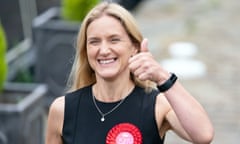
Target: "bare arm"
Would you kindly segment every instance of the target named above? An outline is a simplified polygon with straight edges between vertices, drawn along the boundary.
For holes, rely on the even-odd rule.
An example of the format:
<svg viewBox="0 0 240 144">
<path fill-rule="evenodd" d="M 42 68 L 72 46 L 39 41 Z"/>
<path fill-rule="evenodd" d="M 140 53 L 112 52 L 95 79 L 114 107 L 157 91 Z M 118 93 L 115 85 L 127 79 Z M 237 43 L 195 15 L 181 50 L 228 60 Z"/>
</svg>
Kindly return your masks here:
<svg viewBox="0 0 240 144">
<path fill-rule="evenodd" d="M 181 84 L 178 81 L 173 85 L 174 86 L 164 93 L 164 94 L 166 98 L 170 104 L 172 108 L 167 114 L 166 117 L 167 120 L 175 131 L 180 135 L 186 136 L 187 139 L 195 143 L 199 143 L 207 144 L 211 142 L 213 138 L 213 131 L 214 131 L 211 123 L 207 115 L 207 114 L 201 105 L 183 88 Z M 179 121 L 180 123 L 180 128 L 179 125 Z"/>
<path fill-rule="evenodd" d="M 160 95 L 157 100 L 156 107 L 156 117 L 158 120 L 158 123 L 160 128 L 160 133 L 161 135 L 165 134 L 167 130 L 171 129 L 172 130 L 177 134 L 184 139 L 194 143 L 197 144 L 208 144 L 212 141 L 214 133 L 214 131 L 211 123 L 206 113 L 200 104 L 182 87 L 180 83 L 176 83 L 173 87 L 163 94 Z M 160 119 L 164 119 L 164 123 L 159 122 Z M 179 89 L 175 88 L 178 84 L 181 88 Z M 179 90 L 183 90 L 184 92 L 179 91 Z M 172 93 L 170 92 L 173 91 Z"/>
<path fill-rule="evenodd" d="M 62 131 L 64 115 L 64 97 L 59 97 L 51 104 L 49 112 L 48 119 L 46 135 L 45 143 L 48 144 L 63 144 L 62 139 Z"/>
<path fill-rule="evenodd" d="M 189 94 L 177 80 L 175 84 L 167 91 L 164 94 L 165 100 L 161 99 L 166 102 L 158 102 L 157 105 L 157 111 L 161 106 L 165 111 L 160 110 L 157 114 L 158 122 L 160 126 L 160 131 L 163 123 L 165 125 L 162 127 L 168 127 L 166 124 L 169 124 L 169 128 L 173 129 L 176 133 L 185 139 L 197 144 L 202 144 L 209 143 L 213 140 L 214 131 L 211 123 L 205 111 L 201 105 L 194 99 L 194 97 Z M 150 80 L 156 82 L 157 84 L 161 84 L 165 82 L 170 76 L 170 74 L 160 66 L 158 62 L 154 60 L 152 54 L 148 51 L 147 46 L 147 42 L 145 39 L 142 43 L 140 53 L 137 54 L 129 59 L 129 67 L 132 73 L 136 76 L 141 80 Z M 162 105 L 158 103 L 163 103 L 163 107 Z M 164 130 L 159 133 L 165 132 Z M 167 121 L 167 123 L 162 122 Z"/>
<path fill-rule="evenodd" d="M 190 137 L 186 132 L 182 126 L 176 115 L 168 101 L 165 96 L 161 93 L 157 98 L 155 110 L 156 120 L 158 125 L 159 131 L 160 136 L 163 137 L 166 133 L 168 130 L 172 130 L 178 135 L 184 139 L 188 141 L 192 141 Z"/>
</svg>

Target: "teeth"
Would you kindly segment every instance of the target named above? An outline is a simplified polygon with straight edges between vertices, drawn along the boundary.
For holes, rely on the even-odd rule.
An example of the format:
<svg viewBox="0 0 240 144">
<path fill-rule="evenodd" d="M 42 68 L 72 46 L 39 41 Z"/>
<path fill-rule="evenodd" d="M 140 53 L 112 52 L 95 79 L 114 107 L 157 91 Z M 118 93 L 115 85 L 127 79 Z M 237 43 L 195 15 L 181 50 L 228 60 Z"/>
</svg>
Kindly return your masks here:
<svg viewBox="0 0 240 144">
<path fill-rule="evenodd" d="M 114 61 L 114 59 L 109 59 L 107 60 L 100 60 L 100 64 L 106 64 L 110 63 Z"/>
</svg>

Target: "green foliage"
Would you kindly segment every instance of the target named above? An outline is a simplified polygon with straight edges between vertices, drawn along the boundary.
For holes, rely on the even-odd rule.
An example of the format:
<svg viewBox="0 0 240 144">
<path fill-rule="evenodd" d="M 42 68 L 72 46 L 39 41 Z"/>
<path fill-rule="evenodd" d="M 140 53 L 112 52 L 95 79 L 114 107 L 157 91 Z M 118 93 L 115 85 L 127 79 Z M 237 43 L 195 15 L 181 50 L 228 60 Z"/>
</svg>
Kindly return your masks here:
<svg viewBox="0 0 240 144">
<path fill-rule="evenodd" d="M 100 0 L 62 0 L 61 12 L 63 19 L 73 21 L 77 21 L 81 22 L 84 18 L 85 16 L 91 8 L 95 6 L 99 1 Z"/>
<path fill-rule="evenodd" d="M 7 45 L 5 35 L 5 33 L 1 24 L 0 22 L 0 91 L 2 91 L 3 87 L 7 74 L 7 64 L 5 56 L 6 56 L 6 51 Z"/>
<path fill-rule="evenodd" d="M 21 69 L 17 74 L 16 79 L 15 77 L 14 82 L 29 83 L 33 83 L 34 81 L 33 75 L 32 74 L 30 70 L 31 69 Z"/>
</svg>

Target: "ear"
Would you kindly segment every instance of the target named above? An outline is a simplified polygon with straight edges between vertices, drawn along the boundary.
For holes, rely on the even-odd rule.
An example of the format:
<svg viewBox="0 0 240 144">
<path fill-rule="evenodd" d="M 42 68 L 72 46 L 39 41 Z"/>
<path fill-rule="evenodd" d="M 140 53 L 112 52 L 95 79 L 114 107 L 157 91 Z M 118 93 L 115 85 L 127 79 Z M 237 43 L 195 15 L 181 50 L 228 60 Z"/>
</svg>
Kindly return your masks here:
<svg viewBox="0 0 240 144">
<path fill-rule="evenodd" d="M 140 50 L 140 48 L 141 47 L 137 46 L 137 44 L 133 44 L 132 55 L 132 56 L 137 54 Z"/>
</svg>

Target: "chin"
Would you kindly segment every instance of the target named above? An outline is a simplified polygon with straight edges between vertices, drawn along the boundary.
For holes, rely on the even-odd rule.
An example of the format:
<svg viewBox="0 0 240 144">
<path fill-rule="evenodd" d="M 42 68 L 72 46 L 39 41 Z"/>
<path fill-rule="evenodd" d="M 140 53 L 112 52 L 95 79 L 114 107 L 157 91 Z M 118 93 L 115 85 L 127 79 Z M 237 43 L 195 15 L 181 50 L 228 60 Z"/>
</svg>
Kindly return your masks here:
<svg viewBox="0 0 240 144">
<path fill-rule="evenodd" d="M 102 72 L 97 74 L 100 75 L 98 76 L 104 79 L 112 79 L 116 77 L 117 75 L 117 73 L 109 72 L 104 72 L 106 73 Z"/>
</svg>

